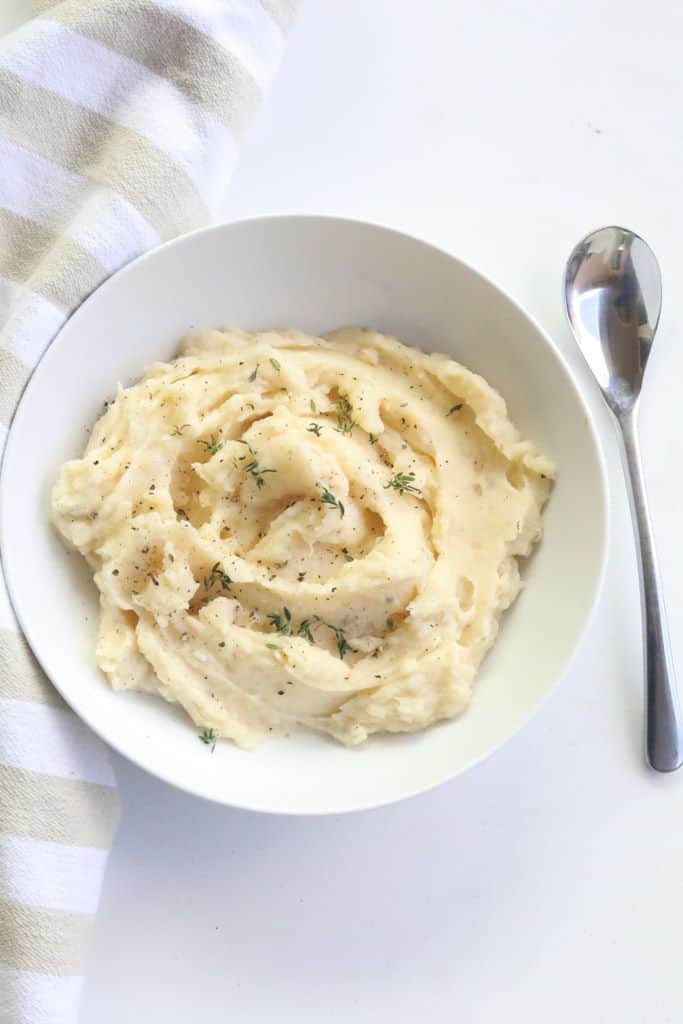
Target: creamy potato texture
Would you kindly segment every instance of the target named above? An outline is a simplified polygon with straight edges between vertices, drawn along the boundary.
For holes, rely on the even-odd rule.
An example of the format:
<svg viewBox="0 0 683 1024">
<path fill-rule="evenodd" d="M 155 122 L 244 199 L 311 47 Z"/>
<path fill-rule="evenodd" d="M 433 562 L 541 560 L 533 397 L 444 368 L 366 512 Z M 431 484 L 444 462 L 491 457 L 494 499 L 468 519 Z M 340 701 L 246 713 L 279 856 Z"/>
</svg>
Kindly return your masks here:
<svg viewBox="0 0 683 1024">
<path fill-rule="evenodd" d="M 445 356 L 428 355 L 371 330 L 345 329 L 320 338 L 293 331 L 248 334 L 237 330 L 192 332 L 174 362 L 154 365 L 140 383 L 119 392 L 95 426 L 83 457 L 63 465 L 52 496 L 53 519 L 61 536 L 88 559 L 102 600 L 97 660 L 114 689 L 151 691 L 183 706 L 198 728 L 246 747 L 300 724 L 358 745 L 374 732 L 410 732 L 458 714 L 468 703 L 476 670 L 495 639 L 499 618 L 521 589 L 517 556 L 527 556 L 541 533 L 541 514 L 555 470 L 511 424 L 502 398 L 481 378 Z"/>
</svg>

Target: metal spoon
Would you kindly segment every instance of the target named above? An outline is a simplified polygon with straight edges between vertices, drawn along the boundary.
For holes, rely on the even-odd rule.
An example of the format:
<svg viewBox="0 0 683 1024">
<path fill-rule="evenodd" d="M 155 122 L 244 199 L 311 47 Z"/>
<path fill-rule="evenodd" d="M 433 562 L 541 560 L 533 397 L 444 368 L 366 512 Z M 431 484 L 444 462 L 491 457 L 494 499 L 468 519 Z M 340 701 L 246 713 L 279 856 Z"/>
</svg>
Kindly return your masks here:
<svg viewBox="0 0 683 1024">
<path fill-rule="evenodd" d="M 623 228 L 612 226 L 591 233 L 575 247 L 568 261 L 565 277 L 565 304 L 569 321 L 577 342 L 620 429 L 622 459 L 627 480 L 638 556 L 642 603 L 646 689 L 646 749 L 650 766 L 665 773 L 677 769 L 683 761 L 683 736 L 668 632 L 643 479 L 637 429 L 637 411 L 643 376 L 660 315 L 662 290 L 660 271 L 653 252 L 641 237 Z"/>
</svg>

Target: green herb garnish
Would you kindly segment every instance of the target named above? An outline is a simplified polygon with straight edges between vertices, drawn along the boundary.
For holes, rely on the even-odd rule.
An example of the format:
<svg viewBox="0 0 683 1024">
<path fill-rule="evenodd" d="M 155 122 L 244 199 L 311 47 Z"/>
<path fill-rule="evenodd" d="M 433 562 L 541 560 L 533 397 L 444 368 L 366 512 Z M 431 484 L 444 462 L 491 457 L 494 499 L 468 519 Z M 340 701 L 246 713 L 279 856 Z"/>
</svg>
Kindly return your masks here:
<svg viewBox="0 0 683 1024">
<path fill-rule="evenodd" d="M 458 411 L 463 407 L 464 403 L 459 403 L 454 405 L 449 409 L 449 410 L 446 415 L 449 416 L 453 413 Z"/>
<path fill-rule="evenodd" d="M 338 508 L 340 513 L 340 517 L 344 518 L 345 511 L 343 503 L 337 499 L 331 491 L 326 487 L 320 485 L 322 489 L 321 501 L 325 504 L 329 505 L 333 508 Z"/>
<path fill-rule="evenodd" d="M 292 630 L 291 626 L 292 620 L 291 613 L 287 607 L 284 607 L 282 616 L 278 613 L 270 613 L 266 616 L 278 633 L 282 635 L 291 636 Z"/>
<path fill-rule="evenodd" d="M 220 562 L 216 562 L 211 569 L 210 575 L 204 578 L 204 585 L 207 590 L 211 589 L 216 583 L 220 583 L 223 590 L 228 590 L 231 584 L 232 580 L 223 570 Z"/>
<path fill-rule="evenodd" d="M 173 428 L 171 436 L 182 436 L 183 430 L 190 426 L 189 424 L 185 424 L 179 425 L 175 424 Z"/>
<path fill-rule="evenodd" d="M 350 434 L 355 426 L 357 425 L 351 416 L 353 408 L 347 396 L 341 394 L 334 404 L 335 404 L 337 423 L 335 430 L 344 434 Z"/>
<path fill-rule="evenodd" d="M 265 645 L 267 649 L 278 651 L 282 649 L 277 645 L 269 642 Z"/>
<path fill-rule="evenodd" d="M 211 746 L 211 752 L 213 753 L 215 749 L 218 736 L 214 729 L 210 728 L 211 729 L 204 729 L 198 736 L 201 742 L 208 746 Z"/>
<path fill-rule="evenodd" d="M 311 618 L 302 620 L 296 634 L 304 637 L 311 643 L 315 643 L 315 638 L 311 629 L 317 625 L 322 625 L 331 630 L 335 635 L 339 657 L 343 659 L 346 653 L 358 653 L 357 649 L 352 646 L 348 641 L 343 629 L 332 625 L 316 615 Z"/>
<path fill-rule="evenodd" d="M 329 623 L 324 623 L 328 628 L 334 632 L 336 639 L 338 652 L 341 659 L 343 659 L 346 653 L 358 653 L 357 649 L 351 646 L 347 640 L 344 630 Z"/>
<path fill-rule="evenodd" d="M 371 433 L 368 434 L 369 444 L 373 445 L 377 442 L 378 438 L 378 436 Z"/>
<path fill-rule="evenodd" d="M 414 486 L 415 474 L 412 472 L 408 474 L 402 473 L 398 473 L 386 484 L 384 489 L 392 488 L 395 489 L 402 495 L 407 492 L 418 494 L 422 493 L 420 488 Z"/>
<path fill-rule="evenodd" d="M 248 381 L 253 383 L 256 379 L 259 367 L 258 363 L 250 376 L 249 374 Z"/>
<path fill-rule="evenodd" d="M 350 554 L 346 548 L 342 548 L 342 553 L 346 562 L 352 562 L 354 561 L 354 557 Z"/>
<path fill-rule="evenodd" d="M 313 413 L 317 413 L 317 407 L 315 401 L 311 398 L 309 405 L 310 403 L 310 408 Z"/>
<path fill-rule="evenodd" d="M 270 363 L 271 363 L 275 370 L 279 372 L 281 370 L 281 366 L 279 362 L 274 358 L 270 356 Z"/>
<path fill-rule="evenodd" d="M 314 433 L 318 438 L 321 434 L 322 430 L 322 425 L 312 422 L 307 429 L 307 433 L 308 432 Z"/>
<path fill-rule="evenodd" d="M 311 626 L 320 620 L 316 617 L 312 619 L 304 619 L 300 624 L 297 631 L 297 635 L 305 637 L 312 645 L 316 642 L 312 632 Z"/>
<path fill-rule="evenodd" d="M 251 461 L 247 463 L 244 468 L 246 473 L 250 474 L 256 481 L 259 490 L 264 486 L 266 482 L 264 478 L 265 474 L 277 472 L 271 468 L 262 468 L 258 458 L 258 454 L 251 446 L 248 442 L 243 439 L 237 439 L 237 442 L 246 446 L 251 457 Z M 247 458 L 245 456 L 240 459 L 240 462 Z"/>
<path fill-rule="evenodd" d="M 223 446 L 223 442 L 217 440 L 212 433 L 210 441 L 199 439 L 197 443 L 203 446 L 204 451 L 212 455 L 216 454 Z"/>
</svg>

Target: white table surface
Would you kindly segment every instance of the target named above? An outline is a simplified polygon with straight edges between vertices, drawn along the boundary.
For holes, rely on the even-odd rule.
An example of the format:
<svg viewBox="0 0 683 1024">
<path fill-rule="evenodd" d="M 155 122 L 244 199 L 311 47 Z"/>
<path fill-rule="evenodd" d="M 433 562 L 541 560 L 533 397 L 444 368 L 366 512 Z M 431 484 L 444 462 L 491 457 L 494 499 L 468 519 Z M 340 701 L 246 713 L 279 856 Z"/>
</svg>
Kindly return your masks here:
<svg viewBox="0 0 683 1024">
<path fill-rule="evenodd" d="M 597 615 L 570 672 L 532 722 L 488 762 L 428 795 L 382 810 L 328 819 L 281 819 L 216 808 L 174 791 L 115 756 L 124 809 L 102 897 L 82 1010 L 82 1024 L 185 1024 L 193 1020 L 246 1022 L 409 1022 L 427 1015 L 432 1024 L 515 1022 L 662 1024 L 683 1020 L 680 923 L 683 913 L 683 776 L 663 777 L 645 770 L 641 749 L 642 685 L 639 612 L 632 540 L 613 436 L 564 324 L 559 285 L 566 256 L 583 232 L 605 223 L 624 223 L 646 236 L 660 257 L 665 279 L 665 307 L 642 405 L 643 444 L 674 645 L 683 678 L 683 561 L 678 531 L 683 510 L 682 406 L 676 406 L 683 369 L 679 294 L 683 275 L 682 12 L 670 1 L 481 2 L 444 0 L 307 0 L 278 81 L 246 145 L 225 206 L 226 218 L 278 211 L 326 212 L 372 219 L 413 232 L 464 257 L 514 294 L 550 332 L 583 381 L 602 434 L 610 471 L 614 523 L 607 579 Z M 27 8 L 23 0 L 5 0 L 0 27 L 7 27 Z"/>
</svg>

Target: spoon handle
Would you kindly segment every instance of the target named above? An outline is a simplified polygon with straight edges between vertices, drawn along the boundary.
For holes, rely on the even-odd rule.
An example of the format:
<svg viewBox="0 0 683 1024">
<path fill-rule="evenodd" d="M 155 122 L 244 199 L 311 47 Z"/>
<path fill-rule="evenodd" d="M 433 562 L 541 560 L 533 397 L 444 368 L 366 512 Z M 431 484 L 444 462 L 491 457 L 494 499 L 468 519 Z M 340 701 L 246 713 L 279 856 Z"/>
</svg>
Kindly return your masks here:
<svg viewBox="0 0 683 1024">
<path fill-rule="evenodd" d="M 677 769 L 683 761 L 683 737 L 672 656 L 666 621 L 666 616 L 644 483 L 636 421 L 636 407 L 618 416 L 622 445 L 622 454 L 627 481 L 636 541 L 640 580 L 643 626 L 644 663 L 646 682 L 646 748 L 648 761 L 652 768 L 663 773 Z"/>
</svg>

